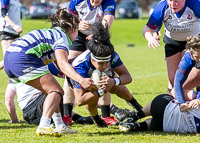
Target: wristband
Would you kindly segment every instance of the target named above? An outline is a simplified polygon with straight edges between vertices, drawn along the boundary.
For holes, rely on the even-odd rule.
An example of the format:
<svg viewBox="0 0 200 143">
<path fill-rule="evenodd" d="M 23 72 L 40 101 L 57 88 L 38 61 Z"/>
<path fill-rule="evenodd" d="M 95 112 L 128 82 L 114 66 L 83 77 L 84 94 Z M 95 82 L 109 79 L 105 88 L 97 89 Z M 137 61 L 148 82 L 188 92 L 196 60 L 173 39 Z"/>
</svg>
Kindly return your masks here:
<svg viewBox="0 0 200 143">
<path fill-rule="evenodd" d="M 114 78 L 114 81 L 116 86 L 120 85 L 121 81 L 120 78 Z"/>
<path fill-rule="evenodd" d="M 98 96 L 101 97 L 106 93 L 104 90 L 105 89 L 99 89 L 96 91 Z"/>
<path fill-rule="evenodd" d="M 12 28 L 15 30 L 21 27 L 17 25 L 16 25 Z"/>
</svg>

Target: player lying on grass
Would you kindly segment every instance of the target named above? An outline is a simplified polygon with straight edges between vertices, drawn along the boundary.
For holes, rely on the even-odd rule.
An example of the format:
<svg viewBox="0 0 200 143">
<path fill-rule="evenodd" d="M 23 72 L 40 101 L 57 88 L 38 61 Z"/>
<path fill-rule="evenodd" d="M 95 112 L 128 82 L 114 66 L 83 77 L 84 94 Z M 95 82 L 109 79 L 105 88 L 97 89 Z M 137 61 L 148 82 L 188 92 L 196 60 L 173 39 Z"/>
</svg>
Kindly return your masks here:
<svg viewBox="0 0 200 143">
<path fill-rule="evenodd" d="M 11 123 L 18 123 L 20 122 L 17 117 L 15 105 L 14 100 L 16 94 L 17 94 L 17 98 L 18 104 L 20 108 L 23 112 L 23 117 L 26 123 L 31 124 L 39 125 L 40 120 L 42 116 L 43 106 L 44 101 L 46 96 L 45 95 L 45 94 L 35 88 L 25 84 L 21 83 L 22 82 L 15 84 L 11 81 L 13 80 L 9 80 L 9 84 L 7 86 L 5 94 L 5 104 L 8 112 L 11 118 L 12 119 L 8 122 Z M 74 112 L 72 112 L 72 119 L 75 123 L 86 124 L 92 124 L 93 122 L 91 118 L 89 117 L 84 117 L 79 115 Z M 57 69 L 53 63 L 49 63 L 48 67 L 52 74 L 59 77 L 60 78 L 64 78 L 64 74 Z M 63 103 L 61 99 L 60 106 L 61 115 L 63 118 Z M 55 124 L 56 128 L 58 128 L 57 124 Z"/>
<path fill-rule="evenodd" d="M 101 19 L 93 25 L 92 33 L 93 33 L 92 39 L 88 41 L 87 46 L 88 50 L 80 55 L 73 61 L 72 65 L 77 72 L 83 77 L 86 78 L 91 77 L 91 73 L 97 69 L 101 75 L 103 72 L 107 73 L 104 77 L 98 76 L 102 79 L 97 83 L 98 88 L 94 88 L 92 92 L 85 89 L 77 82 L 73 80 L 72 81 L 76 102 L 78 106 L 86 105 L 86 107 L 90 113 L 95 123 L 100 127 L 107 127 L 106 122 L 99 117 L 97 109 L 98 103 L 99 98 L 104 96 L 105 100 L 107 97 L 107 92 L 114 94 L 121 98 L 125 100 L 138 110 L 142 108 L 142 107 L 135 99 L 128 90 L 125 85 L 131 82 L 132 80 L 131 76 L 127 69 L 121 60 L 119 56 L 114 50 L 114 48 L 110 41 L 110 37 L 107 25 L 104 27 L 102 24 Z M 107 110 L 107 116 L 110 116 L 109 113 L 110 110 Z M 118 75 L 111 75 L 115 73 L 114 72 Z"/>
<path fill-rule="evenodd" d="M 200 105 L 200 101 L 197 99 L 193 100 L 188 103 L 189 104 L 188 108 L 185 108 L 185 103 L 179 105 L 176 101 L 175 103 L 173 96 L 172 96 L 168 94 L 162 94 L 157 96 L 139 112 L 130 118 L 129 118 L 124 122 L 120 123 L 120 130 L 125 131 L 145 131 L 149 130 L 160 131 L 168 132 L 183 133 L 199 133 L 200 131 L 200 108 L 193 108 L 193 103 L 198 104 L 199 107 Z M 136 123 L 137 120 L 148 116 L 152 116 L 152 118 L 150 118 L 142 122 Z"/>
</svg>

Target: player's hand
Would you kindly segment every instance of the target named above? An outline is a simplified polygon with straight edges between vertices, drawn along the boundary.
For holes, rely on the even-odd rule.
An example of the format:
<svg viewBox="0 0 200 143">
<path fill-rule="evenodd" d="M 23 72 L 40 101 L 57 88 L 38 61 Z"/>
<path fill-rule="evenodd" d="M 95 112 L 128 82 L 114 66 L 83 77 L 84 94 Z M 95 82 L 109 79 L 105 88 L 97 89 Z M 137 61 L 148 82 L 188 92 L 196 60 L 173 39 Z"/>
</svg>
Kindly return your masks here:
<svg viewBox="0 0 200 143">
<path fill-rule="evenodd" d="M 84 89 L 88 91 L 92 91 L 97 88 L 95 84 L 93 84 L 93 80 L 89 78 L 83 78 L 83 79 L 80 83 Z"/>
<path fill-rule="evenodd" d="M 86 30 L 90 28 L 89 21 L 80 21 L 79 26 L 79 30 L 85 31 Z"/>
<path fill-rule="evenodd" d="M 93 35 L 94 34 L 91 34 L 85 38 L 88 40 L 91 40 Z"/>
<path fill-rule="evenodd" d="M 14 121 L 11 120 L 7 122 L 10 124 L 15 123 L 20 123 L 20 120 Z"/>
<path fill-rule="evenodd" d="M 101 88 L 99 89 L 103 89 L 107 92 L 109 92 L 114 85 L 115 83 L 113 79 L 114 78 L 107 77 L 109 76 L 105 76 L 100 78 L 103 80 L 97 82 L 99 83 L 97 85 Z"/>
<path fill-rule="evenodd" d="M 198 109 L 200 105 L 200 100 L 199 99 L 195 99 L 191 101 L 190 100 L 189 105 L 190 107 L 196 109 Z"/>
<path fill-rule="evenodd" d="M 161 34 L 161 32 L 159 30 L 158 32 L 154 32 L 153 35 L 153 36 L 156 40 L 160 40 Z"/>
<path fill-rule="evenodd" d="M 19 34 L 23 33 L 22 32 L 22 28 L 20 26 L 16 25 L 12 28 Z"/>
<path fill-rule="evenodd" d="M 156 47 L 160 46 L 160 41 L 156 39 L 158 38 L 153 36 L 149 38 L 148 41 L 148 47 L 151 48 L 156 49 Z"/>
<path fill-rule="evenodd" d="M 190 103 L 182 103 L 180 106 L 180 111 L 183 112 L 184 112 L 190 109 L 191 108 L 189 104 Z"/>
</svg>

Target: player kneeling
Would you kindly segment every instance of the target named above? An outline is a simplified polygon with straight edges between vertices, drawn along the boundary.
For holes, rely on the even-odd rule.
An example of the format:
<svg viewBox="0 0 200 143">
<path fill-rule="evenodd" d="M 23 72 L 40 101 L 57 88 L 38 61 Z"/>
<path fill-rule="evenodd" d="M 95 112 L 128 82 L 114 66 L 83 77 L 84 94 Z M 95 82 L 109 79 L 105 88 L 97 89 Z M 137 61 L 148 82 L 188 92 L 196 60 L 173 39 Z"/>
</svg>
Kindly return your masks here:
<svg viewBox="0 0 200 143">
<path fill-rule="evenodd" d="M 103 96 L 107 96 L 107 92 L 114 94 L 121 98 L 125 100 L 138 110 L 140 110 L 142 107 L 133 97 L 129 91 L 124 85 L 130 83 L 132 80 L 131 76 L 127 69 L 121 60 L 119 56 L 114 50 L 114 48 L 110 41 L 110 36 L 108 31 L 108 27 L 104 28 L 101 21 L 98 21 L 93 27 L 92 31 L 93 35 L 92 39 L 88 41 L 87 46 L 88 50 L 80 55 L 73 61 L 72 65 L 79 74 L 85 78 L 91 77 L 93 73 L 93 80 L 95 80 L 95 73 L 98 81 L 95 85 L 91 86 L 90 91 L 86 90 L 76 81 L 72 80 L 76 102 L 78 106 L 86 105 L 86 107 L 90 113 L 95 123 L 100 127 L 108 127 L 104 120 L 98 115 L 97 107 L 99 98 Z M 96 68 L 100 72 L 93 72 Z M 118 75 L 114 75 L 115 72 Z"/>
</svg>

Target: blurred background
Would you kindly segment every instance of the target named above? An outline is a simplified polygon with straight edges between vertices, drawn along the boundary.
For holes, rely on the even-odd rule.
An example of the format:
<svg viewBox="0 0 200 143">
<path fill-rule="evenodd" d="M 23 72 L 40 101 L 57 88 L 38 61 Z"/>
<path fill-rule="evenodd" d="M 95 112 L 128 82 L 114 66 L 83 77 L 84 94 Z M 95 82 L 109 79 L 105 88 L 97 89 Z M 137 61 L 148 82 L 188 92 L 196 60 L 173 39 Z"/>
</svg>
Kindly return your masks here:
<svg viewBox="0 0 200 143">
<path fill-rule="evenodd" d="M 42 18 L 46 18 L 52 14 L 56 13 L 55 12 L 59 7 L 62 8 L 68 7 L 69 5 L 70 0 L 26 0 L 20 0 L 21 2 L 21 18 L 23 19 L 32 18 L 30 19 Z M 116 14 L 116 18 L 131 18 L 142 19 L 142 16 L 150 16 L 150 15 L 155 7 L 159 1 L 151 0 L 116 0 L 117 5 Z"/>
</svg>

